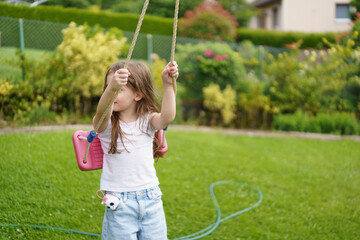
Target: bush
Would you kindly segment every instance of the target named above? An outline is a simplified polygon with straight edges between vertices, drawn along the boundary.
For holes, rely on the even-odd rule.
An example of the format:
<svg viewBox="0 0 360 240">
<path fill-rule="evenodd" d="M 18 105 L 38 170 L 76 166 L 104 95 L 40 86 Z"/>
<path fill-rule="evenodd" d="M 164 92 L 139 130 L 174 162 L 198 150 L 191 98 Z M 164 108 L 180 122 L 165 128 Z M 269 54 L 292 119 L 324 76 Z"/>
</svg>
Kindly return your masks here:
<svg viewBox="0 0 360 240">
<path fill-rule="evenodd" d="M 208 87 L 203 88 L 204 102 L 204 107 L 212 112 L 211 125 L 215 125 L 218 118 L 219 118 L 218 113 L 220 112 L 222 120 L 224 125 L 228 125 L 233 121 L 235 117 L 236 103 L 236 92 L 232 89 L 230 85 L 227 85 L 225 89 L 221 91 L 219 86 L 215 84 L 211 83 Z"/>
<path fill-rule="evenodd" d="M 105 72 L 110 65 L 117 61 L 120 54 L 125 45 L 125 40 L 120 30 L 112 29 L 105 33 L 101 27 L 91 28 L 85 25 L 77 27 L 73 22 L 68 28 L 63 30 L 64 38 L 62 44 L 58 46 L 57 50 L 51 54 L 44 55 L 41 61 L 38 61 L 29 57 L 23 53 L 17 53 L 20 58 L 18 65 L 25 69 L 26 74 L 25 81 L 8 86 L 11 82 L 11 78 L 0 84 L 1 93 L 4 97 L 2 111 L 8 121 L 14 120 L 24 123 L 31 123 L 44 122 L 45 118 L 53 119 L 53 111 L 60 114 L 65 111 L 76 113 L 78 118 L 83 113 L 87 114 L 91 112 L 102 92 L 104 81 Z"/>
<path fill-rule="evenodd" d="M 7 113 L 5 106 L 6 108 L 5 103 L 7 99 L 7 96 L 11 94 L 12 90 L 14 87 L 14 85 L 9 82 L 11 81 L 7 80 L 4 80 L 0 79 L 0 89 L 1 103 L 1 108 L 0 115 L 1 117 L 6 116 L 6 111 Z"/>
<path fill-rule="evenodd" d="M 355 20 L 360 13 L 359 14 L 360 10 L 360 1 L 358 0 L 351 0 L 350 2 L 350 6 L 355 9 L 355 11 L 351 11 L 350 14 L 349 14 L 352 20 Z"/>
<path fill-rule="evenodd" d="M 151 57 L 153 58 L 153 62 L 151 67 L 152 77 L 154 81 L 155 85 L 158 90 L 162 92 L 163 88 L 162 78 L 161 76 L 164 69 L 167 63 L 165 59 L 161 59 L 158 55 L 154 54 Z"/>
<path fill-rule="evenodd" d="M 270 52 L 265 48 L 260 46 L 255 46 L 252 42 L 245 40 L 247 41 L 244 41 L 236 47 L 236 51 L 239 53 L 242 59 L 242 62 L 244 65 L 248 74 L 253 74 L 256 76 L 261 76 L 262 72 L 262 68 L 260 64 L 264 65 L 264 61 L 269 61 L 268 56 L 270 56 Z"/>
<path fill-rule="evenodd" d="M 70 8 L 70 7 L 74 8 L 78 8 L 85 9 L 89 8 L 90 6 L 89 2 L 86 0 L 49 0 L 42 4 L 45 5 L 53 5 L 62 6 L 66 8 Z"/>
<path fill-rule="evenodd" d="M 238 119 L 237 126 L 241 127 L 262 128 L 266 128 L 268 127 L 271 114 L 278 112 L 278 109 L 272 105 L 271 101 L 269 96 L 263 94 L 263 84 L 257 81 L 257 79 L 253 79 L 248 76 L 246 79 L 248 83 L 247 90 L 246 92 L 240 92 L 238 96 L 238 105 L 239 115 Z"/>
<path fill-rule="evenodd" d="M 360 125 L 353 114 L 343 112 L 329 113 L 320 113 L 315 116 L 310 116 L 306 114 L 301 111 L 298 111 L 294 114 L 276 115 L 272 124 L 272 127 L 277 130 L 288 131 L 293 131 L 323 133 L 329 133 L 347 135 L 354 135 L 359 134 Z"/>
<path fill-rule="evenodd" d="M 56 116 L 55 112 L 52 111 L 44 104 L 39 105 L 34 105 L 36 106 L 32 107 L 30 111 L 24 113 L 24 120 L 23 120 L 26 125 L 48 124 L 51 123 L 56 122 Z"/>
<path fill-rule="evenodd" d="M 183 18 L 181 18 L 179 22 L 178 27 L 179 36 L 212 40 L 219 40 L 232 42 L 235 40 L 237 23 L 235 18 L 227 11 L 223 9 L 220 3 L 214 2 L 204 2 L 194 9 L 194 10 L 186 12 Z"/>
<path fill-rule="evenodd" d="M 157 91 L 157 98 L 156 100 L 159 107 L 160 110 L 161 108 L 163 92 L 163 84 L 161 75 L 167 63 L 165 59 L 160 58 L 158 55 L 154 54 L 151 56 L 152 60 L 152 64 L 150 68 L 155 87 Z M 181 101 L 181 96 L 183 92 L 183 89 L 181 85 L 177 84 L 176 105 L 176 117 L 174 121 L 172 122 L 175 124 L 181 124 L 183 119 L 183 109 Z"/>
<path fill-rule="evenodd" d="M 104 29 L 100 28 L 96 29 L 92 29 L 87 25 L 77 27 L 75 23 L 71 23 L 68 28 L 63 30 L 63 42 L 58 46 L 57 50 L 56 63 L 57 67 L 63 67 L 63 75 L 61 80 L 66 81 L 68 90 L 74 94 L 78 94 L 83 97 L 88 98 L 101 95 L 104 82 L 104 78 L 107 68 L 117 61 L 125 45 L 126 40 L 123 36 L 121 31 L 117 29 L 112 29 L 108 32 L 104 33 Z"/>
<path fill-rule="evenodd" d="M 335 111 L 360 112 L 360 81 L 359 77 L 360 73 L 360 49 L 353 50 L 355 43 L 353 39 L 348 39 L 345 45 L 332 44 L 324 40 L 325 43 L 329 44 L 330 49 L 327 51 L 305 51 L 305 59 L 299 58 L 297 50 L 291 53 L 278 54 L 278 57 L 267 63 L 264 68 L 264 79 L 269 83 L 265 92 L 270 95 L 273 103 L 283 113 L 292 113 L 299 109 L 315 114 L 318 112 Z"/>
<path fill-rule="evenodd" d="M 352 28 L 349 34 L 348 38 L 352 36 L 356 44 L 355 45 L 355 46 L 360 47 L 360 33 L 359 35 L 360 31 L 360 12 L 358 12 L 356 16 L 356 19 L 354 20 Z"/>
<path fill-rule="evenodd" d="M 67 24 L 72 21 L 80 25 L 86 23 L 92 26 L 99 25 L 105 28 L 110 28 L 115 27 L 127 31 L 133 32 L 136 28 L 139 17 L 138 14 L 121 13 L 95 12 L 85 10 L 70 8 L 64 8 L 56 6 L 44 6 L 30 7 L 23 5 L 16 5 L 1 3 L 0 1 L 0 16 L 38 20 L 44 21 L 64 23 Z M 173 21 L 172 19 L 146 15 L 144 19 L 141 30 L 140 32 L 164 35 L 172 35 Z"/>
<path fill-rule="evenodd" d="M 281 115 L 283 114 L 275 115 L 275 116 L 272 123 L 272 127 L 277 130 L 286 131 L 304 131 L 307 125 L 309 120 L 308 116 L 301 111 L 298 111 L 294 114 L 287 114 Z"/>
<path fill-rule="evenodd" d="M 241 79 L 244 75 L 245 71 L 238 53 L 234 52 L 228 45 L 219 43 L 202 43 L 204 44 L 190 45 L 191 44 L 177 46 L 177 59 L 179 67 L 179 71 L 182 76 L 180 80 L 186 89 L 184 97 L 190 99 L 202 99 L 202 89 L 212 83 L 219 85 L 220 89 L 224 89 L 228 84 L 236 90 L 240 83 Z"/>
<path fill-rule="evenodd" d="M 249 40 L 256 45 L 260 45 L 276 47 L 283 48 L 287 44 L 293 43 L 302 40 L 303 42 L 300 48 L 306 49 L 307 48 L 312 48 L 316 49 L 329 47 L 324 43 L 322 39 L 326 38 L 329 42 L 334 43 L 336 42 L 336 34 L 332 33 L 304 33 L 288 32 L 284 32 L 265 30 L 252 29 L 242 28 L 238 28 L 237 31 L 237 42 L 241 42 L 245 40 Z"/>
</svg>

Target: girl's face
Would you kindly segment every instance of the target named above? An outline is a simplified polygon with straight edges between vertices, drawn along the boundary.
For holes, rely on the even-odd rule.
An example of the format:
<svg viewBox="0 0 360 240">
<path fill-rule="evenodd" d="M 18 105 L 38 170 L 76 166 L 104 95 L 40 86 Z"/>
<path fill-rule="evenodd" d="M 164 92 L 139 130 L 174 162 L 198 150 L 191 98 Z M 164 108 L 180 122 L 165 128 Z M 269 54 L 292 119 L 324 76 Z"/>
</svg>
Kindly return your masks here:
<svg viewBox="0 0 360 240">
<path fill-rule="evenodd" d="M 123 87 L 122 87 L 114 103 L 113 110 L 113 111 L 118 112 L 124 111 L 129 109 L 130 108 L 134 108 L 135 110 L 136 105 L 136 101 L 140 100 L 141 99 L 140 95 L 127 85 Z M 112 73 L 110 73 L 107 77 L 107 83 L 108 85 L 110 81 L 114 74 Z"/>
</svg>

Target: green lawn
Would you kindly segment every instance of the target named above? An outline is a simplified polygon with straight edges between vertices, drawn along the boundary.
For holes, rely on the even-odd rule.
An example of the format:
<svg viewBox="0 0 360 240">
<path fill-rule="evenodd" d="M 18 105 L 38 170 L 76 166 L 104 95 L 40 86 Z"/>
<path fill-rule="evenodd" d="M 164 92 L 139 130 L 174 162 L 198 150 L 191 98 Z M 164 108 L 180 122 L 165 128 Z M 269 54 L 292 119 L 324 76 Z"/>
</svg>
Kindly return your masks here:
<svg viewBox="0 0 360 240">
<path fill-rule="evenodd" d="M 222 223 L 214 233 L 203 239 L 324 239 L 359 239 L 360 233 L 360 148 L 359 143 L 351 140 L 331 141 L 304 139 L 233 136 L 217 134 L 175 131 L 170 129 L 167 134 L 169 150 L 165 159 L 160 159 L 156 166 L 161 185 L 168 226 L 169 239 L 196 232 L 214 222 L 216 214 L 213 204 L 208 192 L 209 185 L 215 181 L 230 180 L 244 182 L 260 190 L 264 196 L 262 204 L 257 208 Z M 81 172 L 75 162 L 71 138 L 72 132 L 12 134 L 0 135 L 0 182 L 1 186 L 0 209 L 0 222 L 51 226 L 95 233 L 100 233 L 104 209 L 96 195 L 99 185 L 101 171 Z M 225 217 L 258 201 L 257 194 L 244 187 L 222 185 L 214 189 Z M 0 239 L 95 239 L 91 237 L 57 231 L 24 227 L 0 227 Z"/>
</svg>

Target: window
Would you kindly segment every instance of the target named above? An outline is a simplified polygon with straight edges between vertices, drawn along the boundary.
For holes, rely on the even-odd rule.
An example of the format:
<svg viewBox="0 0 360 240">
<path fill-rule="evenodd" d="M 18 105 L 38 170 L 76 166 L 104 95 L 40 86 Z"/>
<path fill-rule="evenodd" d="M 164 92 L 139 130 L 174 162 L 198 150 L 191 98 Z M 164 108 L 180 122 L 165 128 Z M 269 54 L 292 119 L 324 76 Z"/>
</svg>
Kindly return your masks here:
<svg viewBox="0 0 360 240">
<path fill-rule="evenodd" d="M 279 28 L 278 21 L 278 10 L 279 9 L 275 8 L 273 10 L 273 29 L 277 29 Z"/>
<path fill-rule="evenodd" d="M 350 11 L 350 7 L 349 4 L 336 4 L 336 19 L 338 20 L 345 19 L 343 20 L 347 19 L 350 19 L 349 15 Z"/>
</svg>

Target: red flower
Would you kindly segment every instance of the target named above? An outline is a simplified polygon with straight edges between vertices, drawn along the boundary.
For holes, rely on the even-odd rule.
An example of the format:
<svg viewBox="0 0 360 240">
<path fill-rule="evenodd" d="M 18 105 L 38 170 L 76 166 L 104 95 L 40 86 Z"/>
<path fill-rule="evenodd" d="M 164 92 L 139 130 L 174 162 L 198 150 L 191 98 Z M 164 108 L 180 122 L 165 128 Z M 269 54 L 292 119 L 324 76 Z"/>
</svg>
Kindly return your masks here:
<svg viewBox="0 0 360 240">
<path fill-rule="evenodd" d="M 209 49 L 206 49 L 204 52 L 204 53 L 207 57 L 212 58 L 214 55 L 213 51 Z"/>
<path fill-rule="evenodd" d="M 221 59 L 223 59 L 221 55 L 216 55 L 215 58 L 216 60 L 221 61 L 223 60 Z"/>
<path fill-rule="evenodd" d="M 224 58 L 222 59 L 228 60 L 229 58 L 230 57 L 226 54 L 225 53 L 222 57 Z"/>
</svg>

